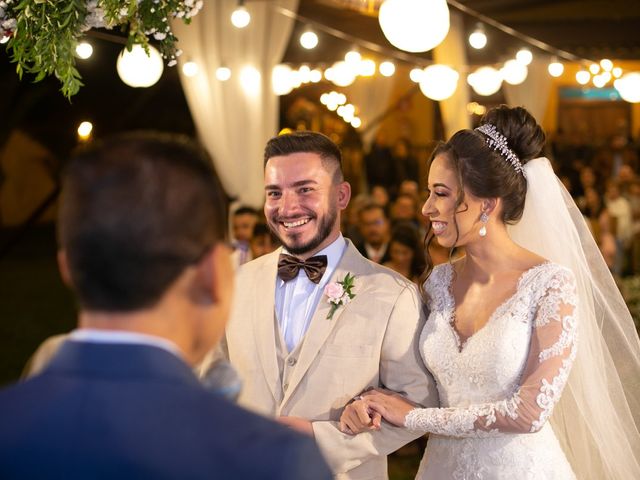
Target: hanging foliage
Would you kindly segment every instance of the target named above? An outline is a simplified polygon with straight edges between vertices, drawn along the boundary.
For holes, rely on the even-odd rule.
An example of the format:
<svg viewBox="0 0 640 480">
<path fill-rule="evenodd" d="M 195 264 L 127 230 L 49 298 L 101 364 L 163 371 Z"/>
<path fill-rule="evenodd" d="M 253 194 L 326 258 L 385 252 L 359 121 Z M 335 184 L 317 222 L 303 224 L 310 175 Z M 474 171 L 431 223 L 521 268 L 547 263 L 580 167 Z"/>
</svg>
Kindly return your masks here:
<svg viewBox="0 0 640 480">
<path fill-rule="evenodd" d="M 92 28 L 119 29 L 127 34 L 127 49 L 131 50 L 133 44 L 140 44 L 148 50 L 149 38 L 153 39 L 170 67 L 175 65 L 181 52 L 177 47 L 177 39 L 171 30 L 170 19 L 179 18 L 188 23 L 202 8 L 203 0 L 0 0 L 0 37 L 9 38 L 7 48 L 12 62 L 16 63 L 16 70 L 20 78 L 26 73 L 35 75 L 35 82 L 53 74 L 60 80 L 62 93 L 69 98 L 77 93 L 83 84 L 76 66 L 76 47 L 85 33 Z"/>
</svg>

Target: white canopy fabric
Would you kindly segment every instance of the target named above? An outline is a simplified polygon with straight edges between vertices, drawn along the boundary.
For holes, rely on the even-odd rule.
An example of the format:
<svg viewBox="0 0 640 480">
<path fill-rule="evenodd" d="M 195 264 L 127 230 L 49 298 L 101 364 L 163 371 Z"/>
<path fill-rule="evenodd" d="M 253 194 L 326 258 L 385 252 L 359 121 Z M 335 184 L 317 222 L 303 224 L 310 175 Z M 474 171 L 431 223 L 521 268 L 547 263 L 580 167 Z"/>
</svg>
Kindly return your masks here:
<svg viewBox="0 0 640 480">
<path fill-rule="evenodd" d="M 278 97 L 271 91 L 271 70 L 282 59 L 295 21 L 278 12 L 274 5 L 297 11 L 298 0 L 278 0 L 267 2 L 251 2 L 247 7 L 251 15 L 251 23 L 242 30 L 231 25 L 230 16 L 238 4 L 236 0 L 217 0 L 213 2 L 206 2 L 202 10 L 188 26 L 179 21 L 173 22 L 173 28 L 184 54 L 180 58 L 180 66 L 189 60 L 195 62 L 200 69 L 195 77 L 186 77 L 180 68 L 180 77 L 199 138 L 212 156 L 217 170 L 228 193 L 240 202 L 257 208 L 263 204 L 263 152 L 266 141 L 278 133 Z M 241 70 L 252 65 L 260 74 L 261 78 L 254 91 L 248 92 L 240 82 Z M 222 64 L 231 69 L 231 78 L 224 83 L 216 78 L 216 71 Z"/>
</svg>

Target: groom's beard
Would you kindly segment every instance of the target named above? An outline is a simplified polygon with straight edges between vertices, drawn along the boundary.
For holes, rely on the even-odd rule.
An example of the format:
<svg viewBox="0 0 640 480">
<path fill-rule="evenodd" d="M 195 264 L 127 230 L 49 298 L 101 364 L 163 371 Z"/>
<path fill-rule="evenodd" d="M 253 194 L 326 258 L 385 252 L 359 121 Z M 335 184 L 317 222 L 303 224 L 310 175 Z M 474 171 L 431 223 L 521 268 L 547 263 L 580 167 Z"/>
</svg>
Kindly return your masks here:
<svg viewBox="0 0 640 480">
<path fill-rule="evenodd" d="M 305 243 L 296 243 L 295 239 L 291 240 L 284 238 L 278 234 L 278 231 L 273 228 L 272 223 L 278 225 L 278 221 L 269 221 L 269 226 L 274 234 L 285 247 L 288 252 L 294 255 L 300 255 L 315 250 L 330 235 L 338 217 L 338 208 L 334 205 L 329 210 L 326 216 L 319 219 L 318 229 L 315 235 L 310 240 Z"/>
</svg>

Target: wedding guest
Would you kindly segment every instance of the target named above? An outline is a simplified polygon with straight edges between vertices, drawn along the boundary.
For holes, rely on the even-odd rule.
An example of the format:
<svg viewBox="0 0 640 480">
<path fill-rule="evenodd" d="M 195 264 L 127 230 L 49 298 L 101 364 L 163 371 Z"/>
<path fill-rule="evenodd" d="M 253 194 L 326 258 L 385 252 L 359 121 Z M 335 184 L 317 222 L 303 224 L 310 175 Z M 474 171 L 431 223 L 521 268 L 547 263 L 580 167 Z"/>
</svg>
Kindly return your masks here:
<svg viewBox="0 0 640 480">
<path fill-rule="evenodd" d="M 355 246 L 359 252 L 366 258 L 376 263 L 384 263 L 390 260 L 389 251 L 390 227 L 388 219 L 383 208 L 376 204 L 372 203 L 368 203 L 359 210 L 358 219 L 358 225 L 363 241 Z"/>
<path fill-rule="evenodd" d="M 405 430 L 384 426 L 379 431 L 353 438 L 338 429 L 340 406 L 365 388 L 384 385 L 402 392 L 413 401 L 436 405 L 435 390 L 419 358 L 417 333 L 423 324 L 423 308 L 415 286 L 399 275 L 364 258 L 340 232 L 340 217 L 350 200 L 350 187 L 341 174 L 341 152 L 329 138 L 315 132 L 297 132 L 272 138 L 266 145 L 264 156 L 265 178 L 265 215 L 269 225 L 284 247 L 244 265 L 239 272 L 233 311 L 226 333 L 226 349 L 231 362 L 245 381 L 240 403 L 265 415 L 279 417 L 281 421 L 314 437 L 337 479 L 387 479 L 386 456 L 419 435 Z"/>
<path fill-rule="evenodd" d="M 64 281 L 74 289 L 80 307 L 78 328 L 65 338 L 41 373 L 18 385 L 0 391 L 0 479 L 50 478 L 81 479 L 145 478 L 164 479 L 329 479 L 330 473 L 312 441 L 262 417 L 241 409 L 217 394 L 206 391 L 190 369 L 222 336 L 231 302 L 233 269 L 225 242 L 226 222 L 225 196 L 205 150 L 182 137 L 147 133 L 122 135 L 96 144 L 72 157 L 65 174 L 58 221 L 60 270 Z"/>
<path fill-rule="evenodd" d="M 548 160 L 540 156 L 546 135 L 526 109 L 503 106 L 488 111 L 477 130 L 459 130 L 448 142 L 435 148 L 427 185 L 431 193 L 422 212 L 432 220 L 430 236 L 447 248 L 465 246 L 465 258 L 433 268 L 429 257 L 424 288 L 430 314 L 420 338 L 422 357 L 437 383 L 440 402 L 439 408 L 420 406 L 389 390 L 367 391 L 346 407 L 340 422 L 346 432 L 373 431 L 385 421 L 413 432 L 429 433 L 428 445 L 417 479 L 483 478 L 605 479 L 640 478 L 640 436 L 635 421 L 640 393 L 640 345 L 632 318 L 571 197 L 555 175 Z"/>
<path fill-rule="evenodd" d="M 392 232 L 389 244 L 389 261 L 385 262 L 383 265 L 399 273 L 413 282 L 418 283 L 420 275 L 423 273 L 425 264 L 419 237 L 417 232 L 413 226 L 400 224 L 395 227 Z"/>
<path fill-rule="evenodd" d="M 255 226 L 258 222 L 259 218 L 258 213 L 255 209 L 247 206 L 242 206 L 235 210 L 232 216 L 232 230 L 233 240 L 232 245 L 234 249 L 232 258 L 234 265 L 238 266 L 243 264 L 252 259 L 249 245 L 253 232 Z"/>
<path fill-rule="evenodd" d="M 254 228 L 252 237 L 250 241 L 250 249 L 253 260 L 254 259 L 272 252 L 281 245 L 277 238 L 265 223 L 257 223 Z"/>
<path fill-rule="evenodd" d="M 371 188 L 371 201 L 379 205 L 387 211 L 388 206 L 390 200 L 388 190 L 384 186 L 380 185 L 373 185 Z"/>
</svg>

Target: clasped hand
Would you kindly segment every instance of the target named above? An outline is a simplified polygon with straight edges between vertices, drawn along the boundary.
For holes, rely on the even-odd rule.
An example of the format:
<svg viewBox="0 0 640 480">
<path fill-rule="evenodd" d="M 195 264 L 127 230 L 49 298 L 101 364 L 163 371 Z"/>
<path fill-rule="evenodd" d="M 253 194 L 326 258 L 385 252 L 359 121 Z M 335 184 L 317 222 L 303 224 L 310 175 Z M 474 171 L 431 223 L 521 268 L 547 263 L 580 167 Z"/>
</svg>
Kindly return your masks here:
<svg viewBox="0 0 640 480">
<path fill-rule="evenodd" d="M 340 428 L 343 433 L 354 435 L 366 431 L 372 431 L 380 429 L 382 419 L 396 426 L 404 426 L 405 418 L 407 414 L 417 406 L 400 395 L 394 392 L 383 389 L 374 389 L 363 392 L 345 407 L 340 419 Z"/>
</svg>

